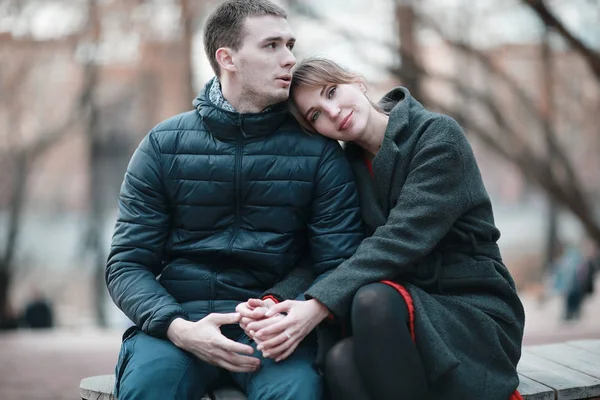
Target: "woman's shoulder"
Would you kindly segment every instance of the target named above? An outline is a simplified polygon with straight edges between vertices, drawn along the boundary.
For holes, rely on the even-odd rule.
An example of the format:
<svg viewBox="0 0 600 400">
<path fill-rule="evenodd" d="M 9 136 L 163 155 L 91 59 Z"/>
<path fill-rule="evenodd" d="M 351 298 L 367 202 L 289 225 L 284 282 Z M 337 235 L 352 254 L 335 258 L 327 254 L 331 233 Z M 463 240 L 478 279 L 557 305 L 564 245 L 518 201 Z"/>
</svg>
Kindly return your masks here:
<svg viewBox="0 0 600 400">
<path fill-rule="evenodd" d="M 454 145 L 462 147 L 468 145 L 468 141 L 462 128 L 456 120 L 450 116 L 445 114 L 439 113 L 422 108 L 422 111 L 413 117 L 410 125 L 419 133 L 419 141 L 422 145 L 426 145 L 430 143 Z"/>
</svg>

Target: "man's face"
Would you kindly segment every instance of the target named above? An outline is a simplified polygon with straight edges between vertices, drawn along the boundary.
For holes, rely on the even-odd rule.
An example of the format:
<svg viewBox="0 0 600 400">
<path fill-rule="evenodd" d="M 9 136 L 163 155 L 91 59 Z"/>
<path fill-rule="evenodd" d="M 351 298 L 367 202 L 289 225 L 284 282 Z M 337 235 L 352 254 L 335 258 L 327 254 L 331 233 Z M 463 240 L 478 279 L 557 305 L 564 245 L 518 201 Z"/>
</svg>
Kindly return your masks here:
<svg viewBox="0 0 600 400">
<path fill-rule="evenodd" d="M 242 96 L 266 106 L 284 101 L 288 98 L 291 79 L 291 71 L 296 62 L 292 51 L 295 41 L 294 35 L 286 19 L 275 16 L 267 15 L 246 18 L 245 24 L 243 44 L 237 51 L 233 52 L 233 58 L 237 69 L 236 71 Z"/>
</svg>

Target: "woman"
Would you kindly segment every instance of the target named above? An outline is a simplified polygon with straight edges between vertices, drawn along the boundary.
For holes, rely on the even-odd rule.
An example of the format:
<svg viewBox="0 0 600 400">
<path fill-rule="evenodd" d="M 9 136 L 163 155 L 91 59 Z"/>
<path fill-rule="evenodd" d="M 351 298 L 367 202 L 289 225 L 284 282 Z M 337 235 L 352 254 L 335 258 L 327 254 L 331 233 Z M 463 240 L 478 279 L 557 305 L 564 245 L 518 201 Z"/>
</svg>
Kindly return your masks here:
<svg viewBox="0 0 600 400">
<path fill-rule="evenodd" d="M 291 109 L 298 122 L 306 129 L 347 143 L 345 149 L 355 174 L 367 236 L 355 254 L 325 278 L 313 284 L 304 295 L 326 307 L 337 321 L 347 324 L 349 335 L 330 350 L 326 358 L 325 373 L 334 399 L 499 399 L 519 398 L 516 366 L 520 357 L 524 320 L 524 313 L 511 276 L 502 262 L 496 242 L 501 235 L 494 224 L 492 208 L 470 145 L 458 124 L 450 117 L 428 111 L 402 87 L 392 89 L 378 105 L 368 99 L 364 80 L 327 59 L 311 58 L 296 66 L 291 87 Z M 286 317 L 249 323 L 245 326 L 267 356 L 288 353 L 321 319 L 311 317 L 307 302 L 286 301 L 272 307 L 268 315 L 286 311 Z"/>
</svg>

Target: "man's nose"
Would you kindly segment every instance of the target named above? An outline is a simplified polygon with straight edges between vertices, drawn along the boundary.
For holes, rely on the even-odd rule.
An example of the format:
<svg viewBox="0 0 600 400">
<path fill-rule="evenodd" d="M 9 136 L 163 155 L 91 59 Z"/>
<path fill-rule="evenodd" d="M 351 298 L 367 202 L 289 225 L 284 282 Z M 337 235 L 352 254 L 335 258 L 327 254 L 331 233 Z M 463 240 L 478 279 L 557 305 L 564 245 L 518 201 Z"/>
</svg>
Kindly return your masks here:
<svg viewBox="0 0 600 400">
<path fill-rule="evenodd" d="M 283 63 L 284 67 L 291 68 L 297 63 L 296 59 L 292 51 L 286 47 L 286 53 L 283 59 Z"/>
</svg>

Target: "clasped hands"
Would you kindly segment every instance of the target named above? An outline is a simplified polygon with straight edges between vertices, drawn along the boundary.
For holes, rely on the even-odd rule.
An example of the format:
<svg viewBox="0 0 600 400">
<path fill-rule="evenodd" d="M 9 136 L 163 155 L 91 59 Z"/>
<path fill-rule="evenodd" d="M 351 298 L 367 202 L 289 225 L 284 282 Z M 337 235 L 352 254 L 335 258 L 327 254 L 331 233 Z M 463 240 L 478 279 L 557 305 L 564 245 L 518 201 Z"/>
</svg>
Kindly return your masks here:
<svg viewBox="0 0 600 400">
<path fill-rule="evenodd" d="M 201 360 L 233 372 L 247 372 L 256 371 L 260 366 L 260 360 L 252 355 L 255 351 L 251 346 L 233 341 L 224 336 L 220 330 L 220 326 L 238 323 L 257 344 L 264 357 L 271 358 L 278 362 L 287 358 L 304 338 L 329 314 L 327 308 L 315 300 L 301 301 L 285 301 L 276 305 L 272 300 L 251 299 L 238 305 L 235 313 L 223 314 L 213 313 L 196 322 L 188 321 L 182 318 L 177 318 L 171 322 L 167 331 L 167 338 L 178 347 L 193 354 Z"/>
<path fill-rule="evenodd" d="M 329 310 L 315 299 L 305 301 L 287 300 L 281 303 L 277 304 L 272 300 L 249 299 L 248 301 L 237 306 L 236 311 L 241 316 L 240 325 L 247 335 L 257 343 L 257 349 L 262 352 L 263 357 L 273 359 L 277 362 L 284 360 L 291 355 L 303 339 L 321 322 L 329 315 Z"/>
</svg>

